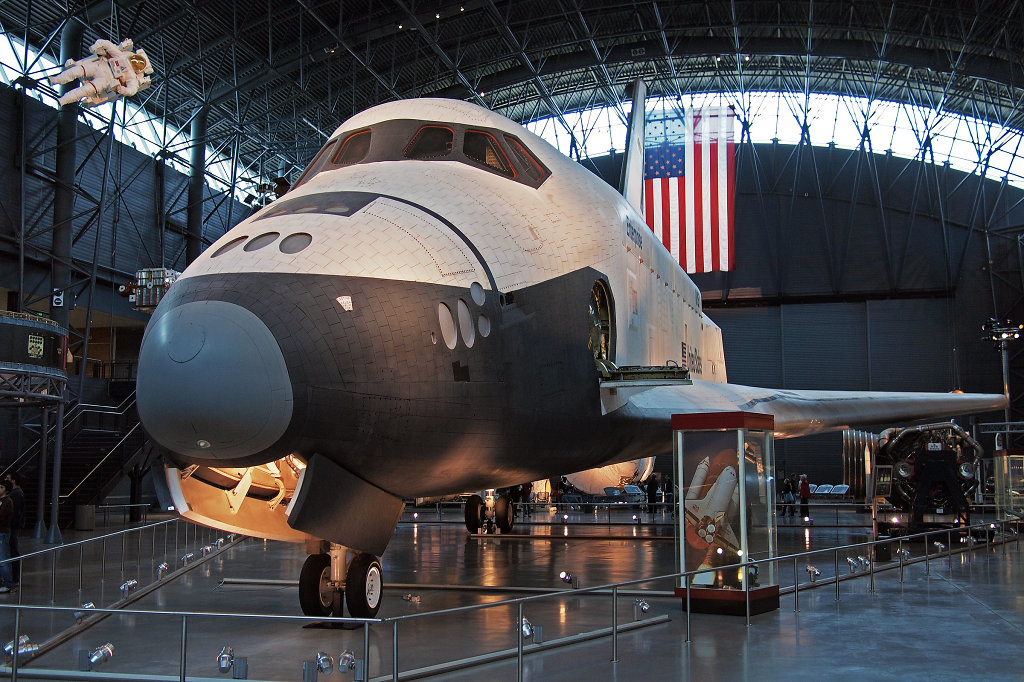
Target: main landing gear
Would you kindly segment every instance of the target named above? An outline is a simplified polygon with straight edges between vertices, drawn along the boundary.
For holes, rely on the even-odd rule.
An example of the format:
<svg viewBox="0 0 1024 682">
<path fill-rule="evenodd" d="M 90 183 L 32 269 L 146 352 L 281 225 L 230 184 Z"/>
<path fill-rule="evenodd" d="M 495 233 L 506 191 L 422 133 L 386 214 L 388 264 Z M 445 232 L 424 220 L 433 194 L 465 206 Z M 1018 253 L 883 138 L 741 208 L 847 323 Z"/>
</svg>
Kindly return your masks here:
<svg viewBox="0 0 1024 682">
<path fill-rule="evenodd" d="M 496 529 L 502 533 L 511 533 L 514 523 L 514 509 L 510 500 L 503 496 L 496 496 L 494 489 L 486 490 L 486 499 L 474 494 L 467 499 L 464 508 L 466 526 L 470 533 L 475 534 L 482 531 L 486 533 L 495 533 Z"/>
<path fill-rule="evenodd" d="M 350 615 L 357 618 L 373 618 L 379 610 L 383 586 L 381 566 L 379 559 L 372 555 L 351 550 L 341 545 L 330 543 L 326 552 L 310 554 L 304 563 L 299 576 L 299 602 L 304 615 L 322 617 L 343 616 L 342 600 L 343 596 Z"/>
</svg>

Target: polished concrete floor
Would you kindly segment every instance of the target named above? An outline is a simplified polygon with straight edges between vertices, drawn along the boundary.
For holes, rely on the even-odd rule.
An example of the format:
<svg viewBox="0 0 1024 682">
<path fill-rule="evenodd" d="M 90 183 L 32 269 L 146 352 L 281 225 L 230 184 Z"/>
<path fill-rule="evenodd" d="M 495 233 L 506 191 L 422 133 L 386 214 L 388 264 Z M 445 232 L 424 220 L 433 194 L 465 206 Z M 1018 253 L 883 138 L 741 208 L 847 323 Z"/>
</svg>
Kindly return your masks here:
<svg viewBox="0 0 1024 682">
<path fill-rule="evenodd" d="M 525 617 L 543 628 L 543 644 L 527 643 L 523 659 L 523 680 L 623 680 L 646 679 L 741 680 L 893 679 L 902 680 L 1024 679 L 1024 557 L 1016 543 L 977 544 L 973 553 L 943 555 L 905 565 L 902 582 L 893 562 L 877 562 L 873 593 L 868 575 L 840 581 L 838 601 L 834 582 L 810 589 L 804 566 L 814 563 L 824 581 L 835 575 L 835 553 L 828 548 L 867 540 L 869 529 L 847 522 L 809 528 L 793 523 L 778 527 L 780 554 L 822 550 L 796 563 L 801 582 L 798 611 L 794 611 L 793 569 L 787 561 L 778 572 L 784 593 L 779 610 L 753 617 L 748 628 L 743 617 L 694 614 L 690 620 L 692 641 L 686 642 L 687 620 L 679 598 L 667 596 L 672 581 L 653 581 L 622 589 L 615 604 L 618 625 L 642 625 L 616 636 L 617 662 L 612 661 L 612 637 L 599 635 L 613 623 L 613 599 L 609 593 L 550 593 L 568 587 L 556 577 L 565 569 L 579 578 L 581 588 L 674 573 L 674 547 L 668 518 L 643 514 L 638 526 L 628 510 L 571 510 L 568 525 L 559 514 L 539 513 L 514 536 L 469 537 L 455 508 L 439 515 L 435 510 L 408 510 L 382 562 L 387 586 L 380 618 L 416 617 L 370 626 L 367 650 L 370 679 L 391 677 L 396 630 L 401 678 L 449 662 L 504 653 L 503 659 L 458 670 L 437 669 L 431 680 L 517 680 L 518 604 L 440 614 L 435 612 L 529 596 L 522 606 Z M 116 654 L 77 679 L 146 679 L 146 675 L 179 677 L 183 628 L 188 679 L 231 679 L 231 673 L 219 674 L 215 658 L 225 644 L 248 663 L 248 680 L 303 680 L 302 663 L 322 650 L 337 659 L 344 649 L 363 659 L 363 627 L 303 627 L 310 623 L 282 617 L 298 615 L 296 579 L 305 556 L 300 546 L 242 538 L 202 560 L 200 548 L 222 536 L 174 523 L 82 546 L 70 545 L 56 555 L 25 560 L 20 590 L 0 597 L 0 605 L 39 606 L 19 611 L 17 629 L 46 648 L 18 672 L 25 679 L 76 679 L 80 651 L 111 642 Z M 99 608 L 121 605 L 120 585 L 132 578 L 140 583 L 124 613 L 77 626 L 72 612 L 52 610 L 91 601 Z M 0 608 L 0 640 L 9 641 L 15 633 L 14 609 Z M 279 619 L 151 614 L 147 611 L 276 615 Z M 651 610 L 637 615 L 633 590 L 640 591 Z M 168 561 L 172 574 L 155 584 L 159 562 Z M 842 550 L 839 575 L 851 576 L 845 559 L 859 552 Z M 197 562 L 181 569 L 180 555 L 192 551 Z M 317 679 L 353 679 L 353 671 L 337 672 Z M 909 547 L 913 559 L 924 557 L 924 544 Z M 546 648 L 554 641 L 580 639 L 571 645 Z M 65 544 L 81 538 L 82 533 L 66 533 Z M 28 539 L 26 548 L 45 547 Z"/>
</svg>

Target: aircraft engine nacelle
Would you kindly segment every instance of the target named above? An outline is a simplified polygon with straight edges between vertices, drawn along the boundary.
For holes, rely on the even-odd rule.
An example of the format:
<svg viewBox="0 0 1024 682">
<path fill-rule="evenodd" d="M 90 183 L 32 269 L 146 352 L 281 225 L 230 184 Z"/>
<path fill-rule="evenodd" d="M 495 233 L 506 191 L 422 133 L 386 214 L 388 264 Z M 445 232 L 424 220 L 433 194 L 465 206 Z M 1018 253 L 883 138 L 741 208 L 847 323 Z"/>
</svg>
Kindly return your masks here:
<svg viewBox="0 0 1024 682">
<path fill-rule="evenodd" d="M 605 466 L 570 474 L 566 476 L 567 481 L 577 489 L 587 494 L 598 495 L 604 494 L 605 487 L 620 487 L 627 484 L 632 484 L 646 479 L 653 470 L 655 458 L 649 457 Z"/>
</svg>

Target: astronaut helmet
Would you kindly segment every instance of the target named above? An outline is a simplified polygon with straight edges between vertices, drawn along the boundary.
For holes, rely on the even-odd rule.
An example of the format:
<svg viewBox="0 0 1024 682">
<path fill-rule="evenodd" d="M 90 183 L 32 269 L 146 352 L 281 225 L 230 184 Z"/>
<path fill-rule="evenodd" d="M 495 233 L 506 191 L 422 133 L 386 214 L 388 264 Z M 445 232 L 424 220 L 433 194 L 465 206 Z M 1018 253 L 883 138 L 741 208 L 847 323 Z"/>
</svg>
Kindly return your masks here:
<svg viewBox="0 0 1024 682">
<path fill-rule="evenodd" d="M 154 70 L 144 50 L 140 48 L 136 52 L 129 56 L 128 61 L 137 73 L 153 74 Z"/>
</svg>

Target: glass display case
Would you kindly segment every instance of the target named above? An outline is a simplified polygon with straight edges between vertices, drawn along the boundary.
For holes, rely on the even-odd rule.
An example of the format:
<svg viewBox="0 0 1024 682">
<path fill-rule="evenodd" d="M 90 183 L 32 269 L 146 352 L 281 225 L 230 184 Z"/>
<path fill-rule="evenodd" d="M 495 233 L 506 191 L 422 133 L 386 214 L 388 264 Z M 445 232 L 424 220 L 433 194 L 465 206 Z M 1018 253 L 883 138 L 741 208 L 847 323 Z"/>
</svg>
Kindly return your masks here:
<svg viewBox="0 0 1024 682">
<path fill-rule="evenodd" d="M 745 613 L 748 590 L 750 594 L 752 614 L 778 608 L 778 586 L 774 562 L 753 564 L 749 562 L 776 557 L 775 486 L 773 474 L 773 416 L 736 412 L 673 415 L 674 476 L 679 483 L 675 514 L 678 522 L 677 570 L 683 572 L 698 571 L 690 578 L 691 608 L 697 611 L 724 613 Z M 685 597 L 685 581 L 680 579 L 676 592 Z"/>
</svg>

